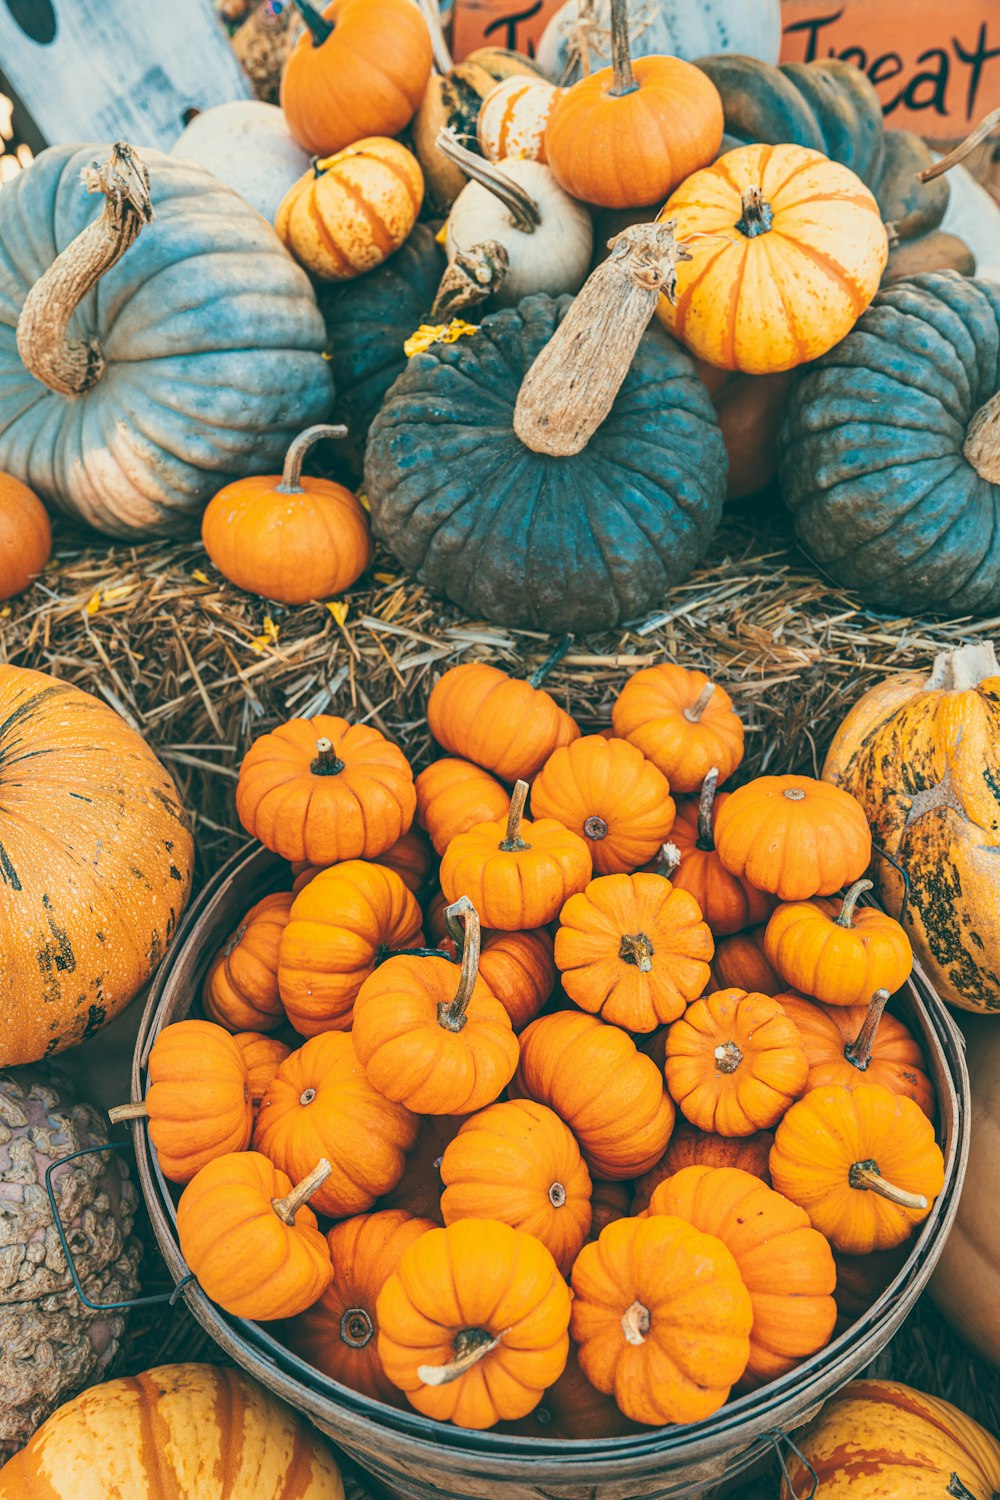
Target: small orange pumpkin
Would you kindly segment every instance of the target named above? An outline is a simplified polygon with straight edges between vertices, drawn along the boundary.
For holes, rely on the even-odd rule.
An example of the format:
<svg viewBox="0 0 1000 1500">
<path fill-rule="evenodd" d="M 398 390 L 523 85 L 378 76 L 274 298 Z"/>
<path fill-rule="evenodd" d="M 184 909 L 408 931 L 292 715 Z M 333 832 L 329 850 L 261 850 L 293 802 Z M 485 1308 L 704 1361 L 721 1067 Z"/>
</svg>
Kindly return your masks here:
<svg viewBox="0 0 1000 1500">
<path fill-rule="evenodd" d="M 827 783 L 803 775 L 761 776 L 733 792 L 719 813 L 715 827 L 716 849 L 725 868 L 761 890 L 773 893 L 783 901 L 801 901 L 816 895 L 829 895 L 861 877 L 871 860 L 873 842 L 862 806 L 847 793 Z"/>
<path fill-rule="evenodd" d="M 868 1311 L 902 1269 L 910 1253 L 904 1244 L 885 1251 L 877 1251 L 861 1255 L 836 1254 L 837 1280 L 835 1291 L 838 1313 L 837 1333 L 843 1332 Z"/>
<path fill-rule="evenodd" d="M 592 1216 L 588 1242 L 596 1240 L 606 1225 L 630 1214 L 632 1205 L 632 1198 L 630 1184 L 626 1182 L 592 1178 L 592 1189 L 591 1200 Z"/>
<path fill-rule="evenodd" d="M 149 1084 L 144 1102 L 113 1107 L 108 1113 L 112 1122 L 145 1117 L 161 1170 L 171 1182 L 187 1184 L 204 1165 L 222 1154 L 242 1151 L 249 1145 L 254 1124 L 247 1065 L 240 1047 L 226 1029 L 204 1020 L 182 1020 L 162 1029 L 149 1054 L 147 1070 Z"/>
<path fill-rule="evenodd" d="M 27 590 L 42 572 L 51 555 L 51 527 L 46 510 L 38 496 L 21 481 L 6 473 L 0 473 L 0 601 L 11 598 Z"/>
<path fill-rule="evenodd" d="M 782 994 L 776 997 L 799 1031 L 809 1063 L 807 1091 L 827 1084 L 853 1085 L 862 1081 L 877 1083 L 917 1103 L 927 1116 L 934 1119 L 935 1097 L 922 1050 L 904 1023 L 884 1011 L 890 997 L 887 990 L 876 991 L 867 1007 L 825 1006 L 795 994 Z"/>
<path fill-rule="evenodd" d="M 554 952 L 566 994 L 580 1007 L 632 1032 L 647 1032 L 682 1015 L 688 1003 L 702 993 L 710 977 L 709 963 L 714 951 L 711 934 L 693 897 L 654 874 L 601 876 L 567 901 L 561 910 Z"/>
<path fill-rule="evenodd" d="M 731 697 L 702 672 L 667 663 L 640 670 L 627 680 L 612 709 L 614 733 L 638 747 L 666 776 L 674 793 L 698 791 L 712 767 L 718 770 L 718 782 L 724 782 L 742 762 L 744 746 L 743 724 L 733 709 Z"/>
<path fill-rule="evenodd" d="M 301 1035 L 310 1036 L 333 1029 L 346 1030 L 352 1025 L 354 1003 L 364 981 L 390 952 L 410 947 L 421 942 L 421 914 L 415 899 L 398 874 L 378 863 L 351 859 L 323 870 L 296 895 L 280 946 L 278 980 L 289 1021 Z"/>
<path fill-rule="evenodd" d="M 484 663 L 466 663 L 449 669 L 432 689 L 427 706 L 427 718 L 433 738 L 446 750 L 492 772 L 503 781 L 531 780 L 555 749 L 578 738 L 581 732 L 572 718 L 543 690 Z"/>
<path fill-rule="evenodd" d="M 430 1230 L 408 1249 L 380 1293 L 377 1304 L 379 1354 L 387 1376 L 404 1391 L 412 1406 L 425 1415 L 463 1427 L 483 1430 L 500 1420 L 516 1420 L 527 1415 L 564 1370 L 569 1352 L 570 1293 L 548 1249 L 532 1236 L 493 1220 L 462 1220 L 443 1229 Z"/>
<path fill-rule="evenodd" d="M 301 1180 L 320 1158 L 328 1159 L 333 1170 L 311 1199 L 318 1211 L 333 1218 L 367 1211 L 379 1196 L 392 1190 L 403 1174 L 406 1153 L 415 1142 L 419 1122 L 407 1109 L 378 1092 L 366 1076 L 349 1033 L 331 1032 L 309 1039 L 281 1064 L 261 1103 L 253 1138 L 254 1147 L 295 1180 Z"/>
<path fill-rule="evenodd" d="M 531 809 L 534 818 L 553 818 L 588 842 L 594 871 L 600 875 L 631 872 L 651 858 L 672 829 L 676 810 L 666 777 L 633 745 L 620 739 L 591 734 L 553 751 L 531 787 Z"/>
<path fill-rule="evenodd" d="M 434 762 L 418 775 L 415 782 L 417 805 L 416 819 L 430 837 L 438 856 L 442 856 L 453 838 L 479 824 L 505 818 L 509 805 L 509 797 L 504 787 L 488 772 L 468 761 L 452 757 L 446 757 Z"/>
<path fill-rule="evenodd" d="M 817 901 L 783 904 L 772 913 L 765 934 L 765 951 L 769 960 L 789 986 L 832 1006 L 866 1006 L 873 993 L 883 988 L 891 994 L 898 990 L 912 971 L 913 955 L 907 934 L 895 919 L 875 907 L 856 908 L 862 892 L 872 889 L 872 881 L 860 879 L 851 886 L 835 914 Z"/>
<path fill-rule="evenodd" d="M 276 1038 L 256 1032 L 249 1031 L 234 1034 L 234 1040 L 241 1049 L 247 1068 L 251 1102 L 255 1115 L 269 1086 L 282 1062 L 290 1055 L 292 1049 Z"/>
<path fill-rule="evenodd" d="M 750 992 L 776 995 L 786 988 L 780 976 L 769 963 L 764 952 L 764 925 L 727 937 L 717 943 L 712 966 L 712 989 L 738 988 Z"/>
<path fill-rule="evenodd" d="M 669 841 L 679 856 L 670 877 L 676 887 L 693 895 L 713 935 L 721 937 L 731 935 L 765 922 L 774 908 L 775 898 L 757 890 L 749 882 L 730 873 L 720 861 L 715 846 L 713 830 L 715 819 L 727 800 L 729 793 L 716 794 L 718 775 L 713 766 L 705 778 L 698 803 L 685 803 L 679 808 Z"/>
<path fill-rule="evenodd" d="M 207 1018 L 231 1031 L 269 1031 L 278 1028 L 285 1019 L 277 978 L 279 946 L 292 906 L 292 894 L 279 892 L 261 899 L 247 913 L 234 933 L 212 962 L 203 988 L 202 1003 Z"/>
<path fill-rule="evenodd" d="M 539 1017 L 522 1033 L 520 1063 L 511 1087 L 511 1097 L 527 1097 L 549 1106 L 573 1131 L 592 1176 L 616 1181 L 631 1178 L 649 1169 L 661 1157 L 673 1128 L 675 1112 L 656 1063 L 639 1051 L 627 1033 L 595 1016 L 574 1011 L 565 1011 Z"/>
<path fill-rule="evenodd" d="M 571 1131 L 551 1109 L 528 1099 L 493 1104 L 465 1121 L 443 1154 L 440 1173 L 444 1188 L 440 1204 L 446 1225 L 467 1218 L 498 1220 L 534 1235 L 550 1251 L 562 1274 L 567 1276 L 591 1226 L 591 1179 Z"/>
<path fill-rule="evenodd" d="M 665 1073 L 668 1090 L 686 1118 L 700 1129 L 728 1136 L 747 1136 L 774 1125 L 806 1087 L 809 1068 L 801 1037 L 778 1001 L 762 995 L 729 988 L 696 1000 L 667 1033 Z"/>
<path fill-rule="evenodd" d="M 422 832 L 415 825 L 389 849 L 372 861 L 397 873 L 414 896 L 419 896 L 430 874 L 433 862 L 430 848 Z M 292 894 L 296 895 L 317 875 L 331 866 L 324 864 L 311 864 L 304 862 L 292 862 L 293 879 Z"/>
<path fill-rule="evenodd" d="M 263 1321 L 292 1317 L 314 1303 L 329 1285 L 333 1274 L 329 1249 L 308 1203 L 329 1174 L 329 1162 L 321 1161 L 297 1186 L 265 1156 L 253 1150 L 219 1156 L 203 1166 L 182 1193 L 177 1210 L 177 1230 L 182 1255 L 204 1293 L 232 1316 Z"/>
<path fill-rule="evenodd" d="M 315 425 L 301 433 L 288 449 L 282 474 L 239 479 L 223 487 L 210 501 L 202 517 L 202 541 L 211 560 L 226 579 L 245 591 L 286 604 L 299 604 L 330 597 L 351 586 L 366 569 L 371 558 L 371 536 L 365 512 L 351 491 L 329 479 L 302 477 L 301 468 L 310 448 L 322 438 L 343 436 L 346 428 Z"/>
<path fill-rule="evenodd" d="M 379 1207 L 383 1209 L 402 1209 L 412 1216 L 432 1220 L 435 1224 L 443 1225 L 440 1200 L 444 1187 L 439 1173 L 444 1151 L 456 1135 L 466 1117 L 425 1115 L 421 1119 L 417 1139 L 408 1154 L 403 1174 L 396 1186 L 380 1199 Z"/>
<path fill-rule="evenodd" d="M 677 1124 L 663 1156 L 657 1164 L 635 1181 L 631 1211 L 636 1214 L 648 1209 L 653 1192 L 663 1182 L 689 1167 L 735 1168 L 752 1175 L 770 1186 L 769 1155 L 774 1139 L 772 1132 L 760 1131 L 749 1136 L 728 1137 L 700 1130 L 683 1119 Z"/>
<path fill-rule="evenodd" d="M 398 1406 L 400 1398 L 398 1388 L 385 1376 L 378 1353 L 377 1298 L 384 1285 L 397 1268 L 404 1253 L 434 1224 L 428 1219 L 417 1218 L 398 1210 L 386 1210 L 350 1218 L 331 1227 L 326 1238 L 334 1278 L 322 1296 L 287 1326 L 286 1336 L 293 1351 L 327 1376 L 375 1400 Z"/>
<path fill-rule="evenodd" d="M 776 1189 L 805 1209 L 813 1223 L 836 1250 L 854 1254 L 890 1249 L 906 1241 L 924 1218 L 943 1186 L 943 1157 L 934 1137 L 934 1126 L 916 1103 L 876 1084 L 862 1083 L 855 1086 L 829 1085 L 813 1089 L 789 1109 L 776 1131 L 770 1158 L 771 1177 Z"/>
<path fill-rule="evenodd" d="M 467 894 L 487 928 L 509 931 L 538 928 L 554 920 L 569 897 L 585 888 L 593 870 L 587 842 L 552 819 L 530 822 L 522 817 L 529 788 L 526 781 L 517 781 L 512 796 L 507 820 L 480 824 L 450 841 L 440 868 L 441 889 L 452 903 Z"/>
<path fill-rule="evenodd" d="M 465 897 L 448 911 L 465 919 L 465 931 L 461 969 L 456 986 L 456 967 L 443 957 L 393 956 L 365 980 L 355 1000 L 353 1034 L 358 1055 L 372 1082 L 385 1096 L 423 1114 L 469 1114 L 495 1101 L 514 1074 L 519 1048 L 506 1010 L 479 976 L 480 930 L 476 909 Z"/>
<path fill-rule="evenodd" d="M 571 1346 L 566 1368 L 555 1384 L 545 1392 L 541 1402 L 530 1415 L 519 1422 L 505 1425 L 505 1430 L 520 1436 L 549 1440 L 587 1440 L 625 1436 L 639 1430 L 620 1410 L 613 1399 L 597 1391 L 581 1370 L 575 1346 Z"/>
<path fill-rule="evenodd" d="M 479 969 L 480 976 L 508 1013 L 514 1033 L 518 1034 L 540 1014 L 555 988 L 556 976 L 552 938 L 545 928 L 518 932 L 495 931 L 484 934 L 481 950 Z"/>
<path fill-rule="evenodd" d="M 732 1254 L 717 1237 L 703 1233 L 680 1218 L 663 1215 L 618 1220 L 604 1229 L 597 1242 L 581 1249 L 572 1273 L 573 1300 L 571 1326 L 582 1372 L 599 1391 L 613 1395 L 622 1412 L 635 1421 L 652 1425 L 700 1421 L 719 1409 L 746 1368 L 753 1314 L 751 1300 Z"/>
<path fill-rule="evenodd" d="M 352 725 L 338 717 L 323 715 L 310 719 L 294 719 L 256 740 L 242 761 L 236 791 L 236 811 L 245 830 L 283 858 L 322 866 L 359 857 L 374 859 L 392 847 L 412 823 L 416 802 L 411 769 L 402 752 L 377 730 L 365 725 Z"/>
</svg>

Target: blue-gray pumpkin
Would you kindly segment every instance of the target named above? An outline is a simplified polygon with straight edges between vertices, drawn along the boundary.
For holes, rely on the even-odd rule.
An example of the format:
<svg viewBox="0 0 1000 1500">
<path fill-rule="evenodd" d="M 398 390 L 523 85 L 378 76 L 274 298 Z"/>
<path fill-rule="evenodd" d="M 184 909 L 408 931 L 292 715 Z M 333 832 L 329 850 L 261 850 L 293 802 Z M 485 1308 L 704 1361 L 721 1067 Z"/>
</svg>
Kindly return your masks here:
<svg viewBox="0 0 1000 1500">
<path fill-rule="evenodd" d="M 110 535 L 136 537 L 185 530 L 212 494 L 235 477 L 277 469 L 292 436 L 327 416 L 334 390 L 324 354 L 324 328 L 308 279 L 287 253 L 268 223 L 204 169 L 152 150 L 144 153 L 149 173 L 131 147 L 51 147 L 0 192 L 0 465 L 61 511 Z"/>
<path fill-rule="evenodd" d="M 865 602 L 878 609 L 924 614 L 996 614 L 1000 607 L 1000 299 L 1000 286 L 947 272 L 925 274 L 882 289 L 850 334 L 825 357 L 803 370 L 789 401 L 779 444 L 779 481 L 802 545 L 834 580 L 858 591 Z"/>
</svg>

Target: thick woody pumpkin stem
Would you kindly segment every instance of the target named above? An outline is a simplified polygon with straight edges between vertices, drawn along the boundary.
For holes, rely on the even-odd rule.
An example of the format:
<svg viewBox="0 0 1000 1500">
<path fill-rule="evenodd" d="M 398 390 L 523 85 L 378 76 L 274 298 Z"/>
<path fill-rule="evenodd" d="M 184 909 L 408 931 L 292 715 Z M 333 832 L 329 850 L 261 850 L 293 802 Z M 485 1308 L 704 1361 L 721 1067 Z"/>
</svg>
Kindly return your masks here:
<svg viewBox="0 0 1000 1500">
<path fill-rule="evenodd" d="M 974 414 L 970 422 L 963 447 L 963 454 L 981 478 L 992 484 L 1000 484 L 1000 391 Z"/>
<path fill-rule="evenodd" d="M 317 754 L 310 766 L 311 773 L 320 776 L 338 775 L 345 769 L 345 763 L 337 756 L 331 740 L 326 737 L 317 738 L 316 745 Z"/>
<path fill-rule="evenodd" d="M 467 1328 L 459 1331 L 452 1342 L 456 1357 L 447 1364 L 439 1366 L 418 1366 L 417 1376 L 425 1385 L 441 1386 L 459 1379 L 487 1355 L 498 1347 L 509 1329 L 494 1336 L 483 1328 Z"/>
<path fill-rule="evenodd" d="M 648 1308 L 636 1299 L 625 1311 L 621 1318 L 621 1326 L 626 1340 L 629 1344 L 637 1346 L 643 1343 L 651 1328 L 651 1315 Z"/>
<path fill-rule="evenodd" d="M 519 852 L 528 850 L 531 846 L 520 838 L 520 826 L 530 785 L 525 780 L 518 780 L 515 784 L 512 795 L 505 837 L 498 848 L 503 852 Z"/>
<path fill-rule="evenodd" d="M 927 690 L 960 691 L 972 691 L 986 678 L 1000 675 L 1000 667 L 992 641 L 979 639 L 941 653 L 935 658 L 932 670 L 925 683 Z"/>
<path fill-rule="evenodd" d="M 928 1199 L 923 1195 L 913 1194 L 897 1187 L 882 1177 L 879 1172 L 877 1163 L 872 1159 L 853 1163 L 849 1169 L 848 1180 L 851 1187 L 858 1190 L 871 1190 L 898 1206 L 916 1211 L 925 1210 L 928 1206 Z"/>
<path fill-rule="evenodd" d="M 302 494 L 301 474 L 303 463 L 309 451 L 316 442 L 322 439 L 339 439 L 347 436 L 347 426 L 319 424 L 306 429 L 295 438 L 287 451 L 280 484 L 276 488 L 278 493 L 287 494 Z"/>
<path fill-rule="evenodd" d="M 874 888 L 871 880 L 861 879 L 854 883 L 847 891 L 844 897 L 841 909 L 835 920 L 835 925 L 847 929 L 852 929 L 855 910 L 858 901 L 863 893 Z"/>
<path fill-rule="evenodd" d="M 741 206 L 742 210 L 740 219 L 736 221 L 735 227 L 746 237 L 751 239 L 770 231 L 773 223 L 773 210 L 771 204 L 764 199 L 758 188 L 752 186 L 745 189 L 742 195 Z"/>
<path fill-rule="evenodd" d="M 465 1013 L 473 992 L 477 977 L 481 942 L 481 929 L 479 916 L 469 897 L 462 897 L 446 909 L 446 919 L 464 916 L 464 927 L 460 979 L 455 995 L 451 1002 L 439 1002 L 437 1013 L 438 1024 L 445 1029 L 456 1033 L 462 1030 L 466 1023 Z"/>
<path fill-rule="evenodd" d="M 144 1101 L 112 1107 L 108 1110 L 108 1118 L 112 1124 L 148 1117 L 148 1111 Z"/>
<path fill-rule="evenodd" d="M 706 775 L 700 792 L 698 815 L 698 833 L 696 847 L 703 852 L 714 851 L 713 817 L 715 797 L 718 783 L 719 771 L 718 767 L 711 767 Z"/>
<path fill-rule="evenodd" d="M 321 13 L 307 0 L 292 0 L 311 34 L 314 47 L 318 47 L 332 36 L 334 31 L 334 25 L 325 19 Z"/>
<path fill-rule="evenodd" d="M 635 965 L 640 972 L 647 973 L 651 971 L 652 967 L 651 958 L 655 955 L 655 950 L 648 936 L 643 933 L 623 934 L 621 941 L 618 956 L 626 962 Z"/>
<path fill-rule="evenodd" d="M 743 1061 L 743 1054 L 738 1045 L 732 1040 L 728 1040 L 714 1049 L 714 1055 L 717 1071 L 727 1075 L 735 1072 Z"/>
<path fill-rule="evenodd" d="M 81 174 L 87 192 L 104 194 L 104 211 L 63 250 L 29 291 L 19 315 L 16 334 L 18 353 L 28 371 L 49 388 L 67 396 L 81 395 L 100 381 L 105 369 L 104 353 L 96 339 L 69 338 L 68 327 L 79 304 L 96 283 L 124 255 L 153 217 L 147 169 L 135 148 L 119 140 L 104 165 L 95 163 Z"/>
<path fill-rule="evenodd" d="M 689 723 L 699 723 L 715 692 L 715 684 L 709 680 L 701 690 L 694 704 L 687 707 L 683 711 L 683 716 Z"/>
<path fill-rule="evenodd" d="M 611 47 L 613 82 L 609 94 L 613 97 L 620 97 L 636 91 L 639 87 L 633 71 L 630 53 L 628 29 L 628 13 L 627 0 L 611 0 Z"/>
<path fill-rule="evenodd" d="M 854 1042 L 847 1044 L 844 1050 L 844 1058 L 860 1071 L 865 1071 L 869 1066 L 872 1049 L 881 1019 L 890 995 L 887 989 L 881 988 L 875 991 L 869 1004 L 865 1019 Z"/>
<path fill-rule="evenodd" d="M 655 873 L 669 880 L 673 878 L 682 863 L 682 857 L 679 849 L 673 842 L 665 842 L 661 847 L 656 862 Z"/>
<path fill-rule="evenodd" d="M 332 1166 L 328 1159 L 322 1157 L 314 1169 L 285 1197 L 272 1199 L 271 1205 L 278 1217 L 288 1226 L 294 1225 L 297 1212 L 329 1177 L 332 1171 Z"/>
<path fill-rule="evenodd" d="M 507 208 L 514 226 L 523 232 L 530 234 L 543 222 L 539 204 L 529 193 L 492 163 L 462 146 L 452 129 L 441 129 L 434 143 L 438 151 L 457 166 L 467 177 L 483 186 Z"/>
</svg>

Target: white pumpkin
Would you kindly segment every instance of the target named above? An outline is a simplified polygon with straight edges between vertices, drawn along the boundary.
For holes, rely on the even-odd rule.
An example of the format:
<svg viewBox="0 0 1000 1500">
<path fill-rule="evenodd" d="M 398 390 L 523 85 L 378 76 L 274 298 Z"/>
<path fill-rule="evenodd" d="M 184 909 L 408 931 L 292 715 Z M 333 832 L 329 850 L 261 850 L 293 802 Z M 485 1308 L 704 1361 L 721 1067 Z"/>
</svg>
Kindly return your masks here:
<svg viewBox="0 0 1000 1500">
<path fill-rule="evenodd" d="M 257 100 L 224 103 L 195 116 L 172 148 L 172 155 L 199 164 L 236 192 L 272 224 L 278 207 L 288 190 L 309 170 L 310 158 L 291 137 L 280 107 Z"/>
<path fill-rule="evenodd" d="M 485 97 L 479 111 L 477 129 L 479 145 L 485 157 L 494 162 L 513 157 L 545 162 L 544 142 L 545 130 L 554 105 L 562 91 L 550 83 L 525 77 L 514 76 L 501 81 Z"/>
<path fill-rule="evenodd" d="M 651 55 L 673 55 L 689 61 L 715 53 L 743 53 L 775 65 L 778 61 L 781 41 L 780 0 L 680 0 L 636 0 L 629 17 L 630 52 L 633 58 Z M 535 62 L 558 83 L 566 85 L 581 77 L 579 58 L 572 43 L 579 23 L 579 0 L 566 0 L 549 21 L 538 44 Z M 591 72 L 610 65 L 610 0 L 594 0 L 589 52 Z"/>
</svg>

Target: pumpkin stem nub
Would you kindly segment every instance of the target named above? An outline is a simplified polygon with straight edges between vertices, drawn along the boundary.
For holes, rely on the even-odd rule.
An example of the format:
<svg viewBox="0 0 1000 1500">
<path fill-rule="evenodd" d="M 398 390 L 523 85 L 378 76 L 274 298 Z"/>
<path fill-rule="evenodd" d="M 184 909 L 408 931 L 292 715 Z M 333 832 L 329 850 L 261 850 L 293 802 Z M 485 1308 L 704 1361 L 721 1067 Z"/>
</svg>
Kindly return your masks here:
<svg viewBox="0 0 1000 1500">
<path fill-rule="evenodd" d="M 18 353 L 28 372 L 49 388 L 69 397 L 85 393 L 102 378 L 106 361 L 97 339 L 68 337 L 69 324 L 79 304 L 100 278 L 120 260 L 153 217 L 147 169 L 135 148 L 119 140 L 104 165 L 95 162 L 81 174 L 87 192 L 104 194 L 104 211 L 61 252 L 27 293 L 18 319 L 16 334 Z"/>
<path fill-rule="evenodd" d="M 682 863 L 681 853 L 677 845 L 671 842 L 665 842 L 661 847 L 656 862 L 655 873 L 671 881 Z"/>
<path fill-rule="evenodd" d="M 687 707 L 683 710 L 683 716 L 689 723 L 699 723 L 715 692 L 715 684 L 708 680 L 701 691 L 694 704 Z"/>
<path fill-rule="evenodd" d="M 623 960 L 636 966 L 641 973 L 649 973 L 652 968 L 651 960 L 656 952 L 648 936 L 643 933 L 622 935 L 618 956 Z"/>
<path fill-rule="evenodd" d="M 473 993 L 478 974 L 481 940 L 481 928 L 479 916 L 470 899 L 464 896 L 446 909 L 446 925 L 464 916 L 464 929 L 462 939 L 461 971 L 458 986 L 452 1002 L 440 1002 L 437 1009 L 438 1024 L 452 1032 L 460 1032 L 466 1024 L 466 1010 Z"/>
<path fill-rule="evenodd" d="M 542 222 L 541 212 L 537 202 L 526 190 L 501 171 L 492 163 L 461 146 L 453 130 L 441 129 L 434 143 L 439 152 L 460 168 L 465 175 L 485 188 L 508 209 L 514 227 L 530 235 Z"/>
<path fill-rule="evenodd" d="M 548 1196 L 550 1202 L 554 1208 L 560 1208 L 564 1206 L 567 1200 L 567 1195 L 564 1185 L 560 1182 L 556 1181 L 551 1184 L 548 1190 Z"/>
<path fill-rule="evenodd" d="M 340 1335 L 342 1342 L 352 1348 L 358 1349 L 366 1346 L 374 1335 L 374 1325 L 368 1312 L 364 1308 L 356 1307 L 345 1310 L 340 1322 Z"/>
<path fill-rule="evenodd" d="M 952 1472 L 945 1494 L 955 1500 L 975 1500 L 975 1496 L 964 1484 L 956 1472 Z"/>
<path fill-rule="evenodd" d="M 303 494 L 303 487 L 301 483 L 301 472 L 305 457 L 314 444 L 321 439 L 337 439 L 346 437 L 348 429 L 342 425 L 319 424 L 307 428 L 294 439 L 286 453 L 280 484 L 276 488 L 276 493 L 289 494 Z"/>
<path fill-rule="evenodd" d="M 310 766 L 311 774 L 323 776 L 340 774 L 345 768 L 345 763 L 337 756 L 331 740 L 325 736 L 316 740 L 317 754 Z"/>
<path fill-rule="evenodd" d="M 505 839 L 498 845 L 501 852 L 523 852 L 531 846 L 520 838 L 520 826 L 530 785 L 524 780 L 518 780 L 514 785 L 508 817 Z"/>
<path fill-rule="evenodd" d="M 651 1315 L 647 1307 L 636 1299 L 625 1311 L 621 1318 L 621 1326 L 626 1340 L 629 1344 L 637 1346 L 643 1343 L 651 1328 Z"/>
<path fill-rule="evenodd" d="M 329 1177 L 333 1169 L 329 1160 L 324 1157 L 320 1159 L 315 1168 L 285 1197 L 271 1200 L 271 1205 L 277 1215 L 286 1225 L 294 1226 L 296 1213 Z"/>
<path fill-rule="evenodd" d="M 333 35 L 334 27 L 308 0 L 292 0 L 295 5 L 312 36 L 313 45 L 317 47 L 321 45 Z"/>
<path fill-rule="evenodd" d="M 742 213 L 735 226 L 745 237 L 752 239 L 771 230 L 773 222 L 773 209 L 770 203 L 763 199 L 759 189 L 751 185 L 742 193 Z"/>
<path fill-rule="evenodd" d="M 963 454 L 981 478 L 992 484 L 1000 484 L 1000 391 L 974 413 L 970 422 L 963 447 Z"/>
<path fill-rule="evenodd" d="M 717 790 L 719 771 L 718 767 L 711 767 L 705 776 L 699 799 L 696 848 L 703 852 L 711 852 L 715 849 L 713 830 L 715 794 Z"/>
<path fill-rule="evenodd" d="M 456 1357 L 447 1364 L 439 1366 L 419 1366 L 417 1372 L 418 1378 L 426 1385 L 441 1386 L 459 1379 L 488 1354 L 498 1347 L 508 1330 L 493 1336 L 483 1328 L 468 1328 L 459 1331 L 452 1342 Z"/>
<path fill-rule="evenodd" d="M 600 841 L 607 837 L 608 831 L 608 823 L 598 815 L 591 815 L 584 820 L 583 830 L 584 836 L 593 841 Z"/>
<path fill-rule="evenodd" d="M 857 1190 L 872 1190 L 897 1206 L 916 1211 L 927 1210 L 929 1200 L 923 1195 L 910 1193 L 889 1182 L 880 1175 L 877 1163 L 872 1159 L 853 1163 L 849 1169 L 848 1180 L 851 1187 Z"/>
<path fill-rule="evenodd" d="M 854 1042 L 847 1044 L 844 1049 L 844 1057 L 852 1066 L 864 1072 L 869 1066 L 872 1048 L 881 1019 L 890 995 L 887 989 L 881 988 L 875 991 L 870 1002 L 865 1019 Z"/>
<path fill-rule="evenodd" d="M 782 794 L 786 799 L 797 802 L 805 799 L 806 793 L 801 787 L 792 787 L 784 790 Z"/>
<path fill-rule="evenodd" d="M 863 878 L 854 883 L 845 894 L 840 912 L 835 919 L 835 924 L 842 928 L 851 929 L 855 910 L 858 901 L 863 893 L 874 888 L 872 881 Z"/>
<path fill-rule="evenodd" d="M 714 1049 L 714 1055 L 717 1071 L 727 1075 L 735 1072 L 743 1061 L 743 1054 L 738 1045 L 732 1040 L 728 1040 Z"/>
<path fill-rule="evenodd" d="M 130 1120 L 146 1118 L 149 1114 L 144 1100 L 136 1103 L 130 1103 L 112 1107 L 108 1111 L 108 1119 L 114 1124 Z"/>
<path fill-rule="evenodd" d="M 632 66 L 629 42 L 627 0 L 611 0 L 611 49 L 613 82 L 609 93 L 611 97 L 620 97 L 636 91 L 639 87 Z"/>
</svg>

